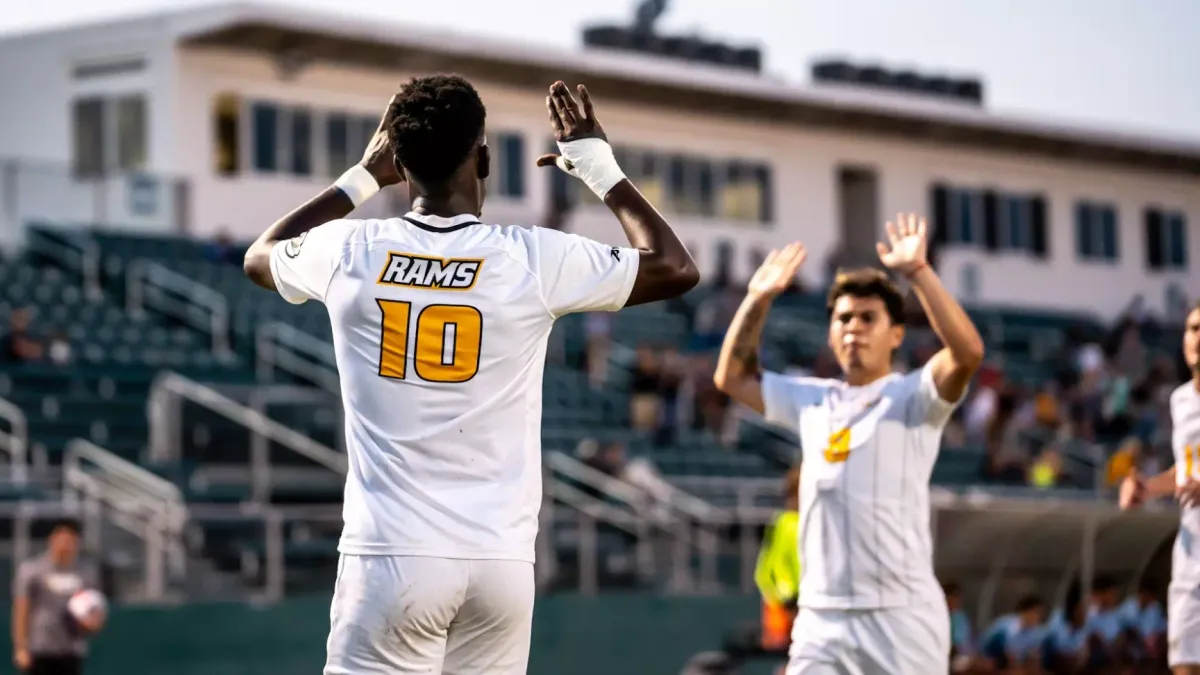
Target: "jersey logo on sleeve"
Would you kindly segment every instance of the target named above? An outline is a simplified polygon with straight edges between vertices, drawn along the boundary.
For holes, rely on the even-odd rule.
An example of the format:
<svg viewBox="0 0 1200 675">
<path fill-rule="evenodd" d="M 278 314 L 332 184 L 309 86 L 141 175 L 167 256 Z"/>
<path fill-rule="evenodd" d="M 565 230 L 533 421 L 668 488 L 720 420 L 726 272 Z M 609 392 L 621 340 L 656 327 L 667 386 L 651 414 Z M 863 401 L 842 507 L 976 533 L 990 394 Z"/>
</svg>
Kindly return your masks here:
<svg viewBox="0 0 1200 675">
<path fill-rule="evenodd" d="M 620 252 L 619 247 L 613 246 L 610 251 L 610 255 L 615 261 L 620 262 Z"/>
<path fill-rule="evenodd" d="M 293 258 L 298 257 L 301 247 L 307 236 L 308 232 L 304 232 L 298 236 L 288 240 L 285 246 L 284 252 L 288 257 Z"/>
<path fill-rule="evenodd" d="M 378 280 L 379 284 L 436 290 L 446 290 L 465 291 L 473 287 L 476 282 L 483 263 L 483 259 L 446 259 L 407 253 L 389 252 L 388 260 Z"/>
</svg>

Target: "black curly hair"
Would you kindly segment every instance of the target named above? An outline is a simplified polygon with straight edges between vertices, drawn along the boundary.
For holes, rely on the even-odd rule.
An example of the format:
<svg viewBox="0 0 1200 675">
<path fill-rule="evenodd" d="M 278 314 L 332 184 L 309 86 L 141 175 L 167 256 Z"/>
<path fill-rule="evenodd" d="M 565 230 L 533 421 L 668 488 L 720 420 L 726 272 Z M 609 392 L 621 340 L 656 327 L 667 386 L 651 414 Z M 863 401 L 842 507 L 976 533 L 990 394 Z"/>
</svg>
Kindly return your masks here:
<svg viewBox="0 0 1200 675">
<path fill-rule="evenodd" d="M 464 162 L 484 131 L 486 108 L 474 87 L 463 77 L 456 75 L 434 75 L 414 78 L 405 85 L 390 107 L 389 114 L 392 149 L 398 164 L 416 181 L 429 185 L 444 184 Z"/>
</svg>

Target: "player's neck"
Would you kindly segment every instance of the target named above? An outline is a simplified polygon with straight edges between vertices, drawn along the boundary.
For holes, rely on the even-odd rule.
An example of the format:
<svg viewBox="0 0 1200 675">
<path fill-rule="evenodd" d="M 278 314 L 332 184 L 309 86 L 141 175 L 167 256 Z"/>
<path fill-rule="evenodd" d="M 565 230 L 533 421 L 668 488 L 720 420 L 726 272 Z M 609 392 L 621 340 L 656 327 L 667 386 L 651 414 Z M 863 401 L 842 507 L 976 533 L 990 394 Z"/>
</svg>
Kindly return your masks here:
<svg viewBox="0 0 1200 675">
<path fill-rule="evenodd" d="M 857 369 L 847 371 L 844 373 L 845 381 L 849 386 L 856 387 L 860 387 L 869 385 L 893 373 L 890 367 L 886 369 L 878 371 L 869 371 Z"/>
<path fill-rule="evenodd" d="M 450 218 L 466 214 L 477 216 L 481 213 L 481 201 L 472 195 L 456 192 L 446 196 L 437 196 L 419 195 L 413 198 L 411 204 L 411 210 L 419 215 Z"/>
<path fill-rule="evenodd" d="M 1191 380 L 1195 391 L 1200 392 L 1200 368 L 1194 368 L 1192 372 L 1192 378 Z"/>
</svg>

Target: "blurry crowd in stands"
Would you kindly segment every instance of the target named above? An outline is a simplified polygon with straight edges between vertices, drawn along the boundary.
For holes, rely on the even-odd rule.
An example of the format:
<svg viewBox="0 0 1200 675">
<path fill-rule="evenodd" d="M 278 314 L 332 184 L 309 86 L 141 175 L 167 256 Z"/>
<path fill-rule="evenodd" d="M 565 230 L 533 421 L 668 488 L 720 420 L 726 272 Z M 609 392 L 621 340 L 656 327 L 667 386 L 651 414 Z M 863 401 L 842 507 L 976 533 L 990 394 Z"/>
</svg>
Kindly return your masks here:
<svg viewBox="0 0 1200 675">
<path fill-rule="evenodd" d="M 946 446 L 981 446 L 986 450 L 982 476 L 986 481 L 1046 488 L 1064 484 L 1092 488 L 1098 481 L 1112 488 L 1134 467 L 1151 474 L 1166 468 L 1170 461 L 1169 393 L 1187 376 L 1181 371 L 1177 336 L 1167 335 L 1155 321 L 1137 311 L 1136 307 L 1115 323 L 1106 335 L 1088 336 L 1082 328 L 1067 330 L 1061 348 L 1047 360 L 1048 379 L 1036 385 L 1016 383 L 1005 377 L 1002 360 L 991 361 L 979 374 L 970 394 L 947 433 Z"/>
<path fill-rule="evenodd" d="M 11 310 L 7 328 L 0 340 L 0 362 L 7 364 L 38 363 L 49 363 L 60 366 L 68 365 L 72 359 L 72 349 L 69 341 L 62 333 L 55 332 L 44 334 L 36 329 L 34 322 L 34 309 L 23 307 Z"/>
<path fill-rule="evenodd" d="M 1042 599 L 1032 595 L 1021 598 L 1010 613 L 1000 616 L 981 632 L 976 632 L 969 615 L 963 608 L 960 589 L 953 582 L 944 586 L 952 620 L 953 672 L 963 674 L 1002 673 L 1006 675 L 1133 675 L 1166 673 L 1166 614 L 1152 589 L 1144 587 L 1131 597 L 1122 600 L 1118 585 L 1110 578 L 1095 578 L 1089 594 L 1084 595 L 1078 583 L 1069 590 L 1062 606 L 1050 611 Z"/>
</svg>

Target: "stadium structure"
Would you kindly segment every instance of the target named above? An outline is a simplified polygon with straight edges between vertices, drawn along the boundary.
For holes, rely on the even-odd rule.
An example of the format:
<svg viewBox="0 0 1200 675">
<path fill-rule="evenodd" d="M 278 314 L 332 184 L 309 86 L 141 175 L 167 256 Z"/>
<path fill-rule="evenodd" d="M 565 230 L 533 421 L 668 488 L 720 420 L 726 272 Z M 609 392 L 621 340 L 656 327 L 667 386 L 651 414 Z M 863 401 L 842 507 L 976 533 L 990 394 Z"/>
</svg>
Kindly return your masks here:
<svg viewBox="0 0 1200 675">
<path fill-rule="evenodd" d="M 115 618 L 113 643 L 98 659 L 210 673 L 217 657 L 284 669 L 238 638 L 259 629 L 299 672 L 318 659 L 326 608 L 299 595 L 328 592 L 334 573 L 344 457 L 328 319 L 320 306 L 295 307 L 252 287 L 229 257 L 225 241 L 245 242 L 357 161 L 386 101 L 406 76 L 458 71 L 476 83 L 485 101 L 494 163 L 486 221 L 558 227 L 613 243 L 622 235 L 605 208 L 559 173 L 536 169 L 532 159 L 553 145 L 544 109 L 544 89 L 556 79 L 590 86 L 623 168 L 682 232 L 708 280 L 743 281 L 770 249 L 800 238 L 812 252 L 803 285 L 819 290 L 827 262 L 870 263 L 886 214 L 913 210 L 930 214 L 940 274 L 971 309 L 1009 377 L 1035 384 L 1049 378 L 1068 329 L 1101 332 L 1131 304 L 1167 323 L 1178 320 L 1200 278 L 1190 264 L 1200 253 L 1187 225 L 1200 221 L 1200 145 L 1006 115 L 988 110 L 980 82 L 824 61 L 803 86 L 765 73 L 758 50 L 615 27 L 589 29 L 581 49 L 559 49 L 274 6 L 236 3 L 0 38 L 0 82 L 21 94 L 0 106 L 0 311 L 32 308 L 35 330 L 70 345 L 70 363 L 7 363 L 0 370 L 0 415 L 7 420 L 3 539 L 14 559 L 34 551 L 49 519 L 65 512 L 84 516 L 86 541 L 110 566 L 114 596 L 133 608 Z M 534 671 L 555 672 L 555 655 L 596 654 L 595 672 L 660 672 L 724 630 L 754 613 L 752 570 L 762 527 L 778 507 L 779 476 L 795 457 L 794 442 L 746 418 L 726 443 L 708 431 L 684 431 L 666 444 L 629 430 L 629 367 L 638 344 L 686 346 L 696 308 L 714 291 L 710 286 L 677 303 L 616 314 L 609 376 L 597 383 L 579 369 L 590 333 L 583 316 L 560 321 L 546 375 L 544 430 L 547 486 L 537 574 L 545 592 L 535 640 Z M 1105 573 L 1129 584 L 1165 573 L 1174 512 L 1117 513 L 1101 479 L 1105 447 L 1084 443 L 1072 456 L 1077 484 L 1037 491 L 976 485 L 979 448 L 947 447 L 935 471 L 938 573 L 960 580 L 981 622 L 1029 590 L 1060 598 L 1072 581 Z M 768 326 L 768 364 L 815 357 L 824 341 L 824 304 L 815 291 L 784 299 Z M 573 455 L 584 439 L 621 442 L 664 474 L 668 496 L 652 509 L 636 486 L 594 470 Z M 194 634 L 209 628 L 220 645 L 193 649 L 193 667 L 171 662 L 168 648 L 190 649 L 171 629 Z M 195 607 L 199 599 L 274 603 L 270 622 L 236 608 Z M 407 195 L 393 188 L 360 210 L 363 217 L 399 213 Z M 146 625 L 164 647 L 129 655 Z M 1177 351 L 1170 337 L 1154 349 Z"/>
</svg>

